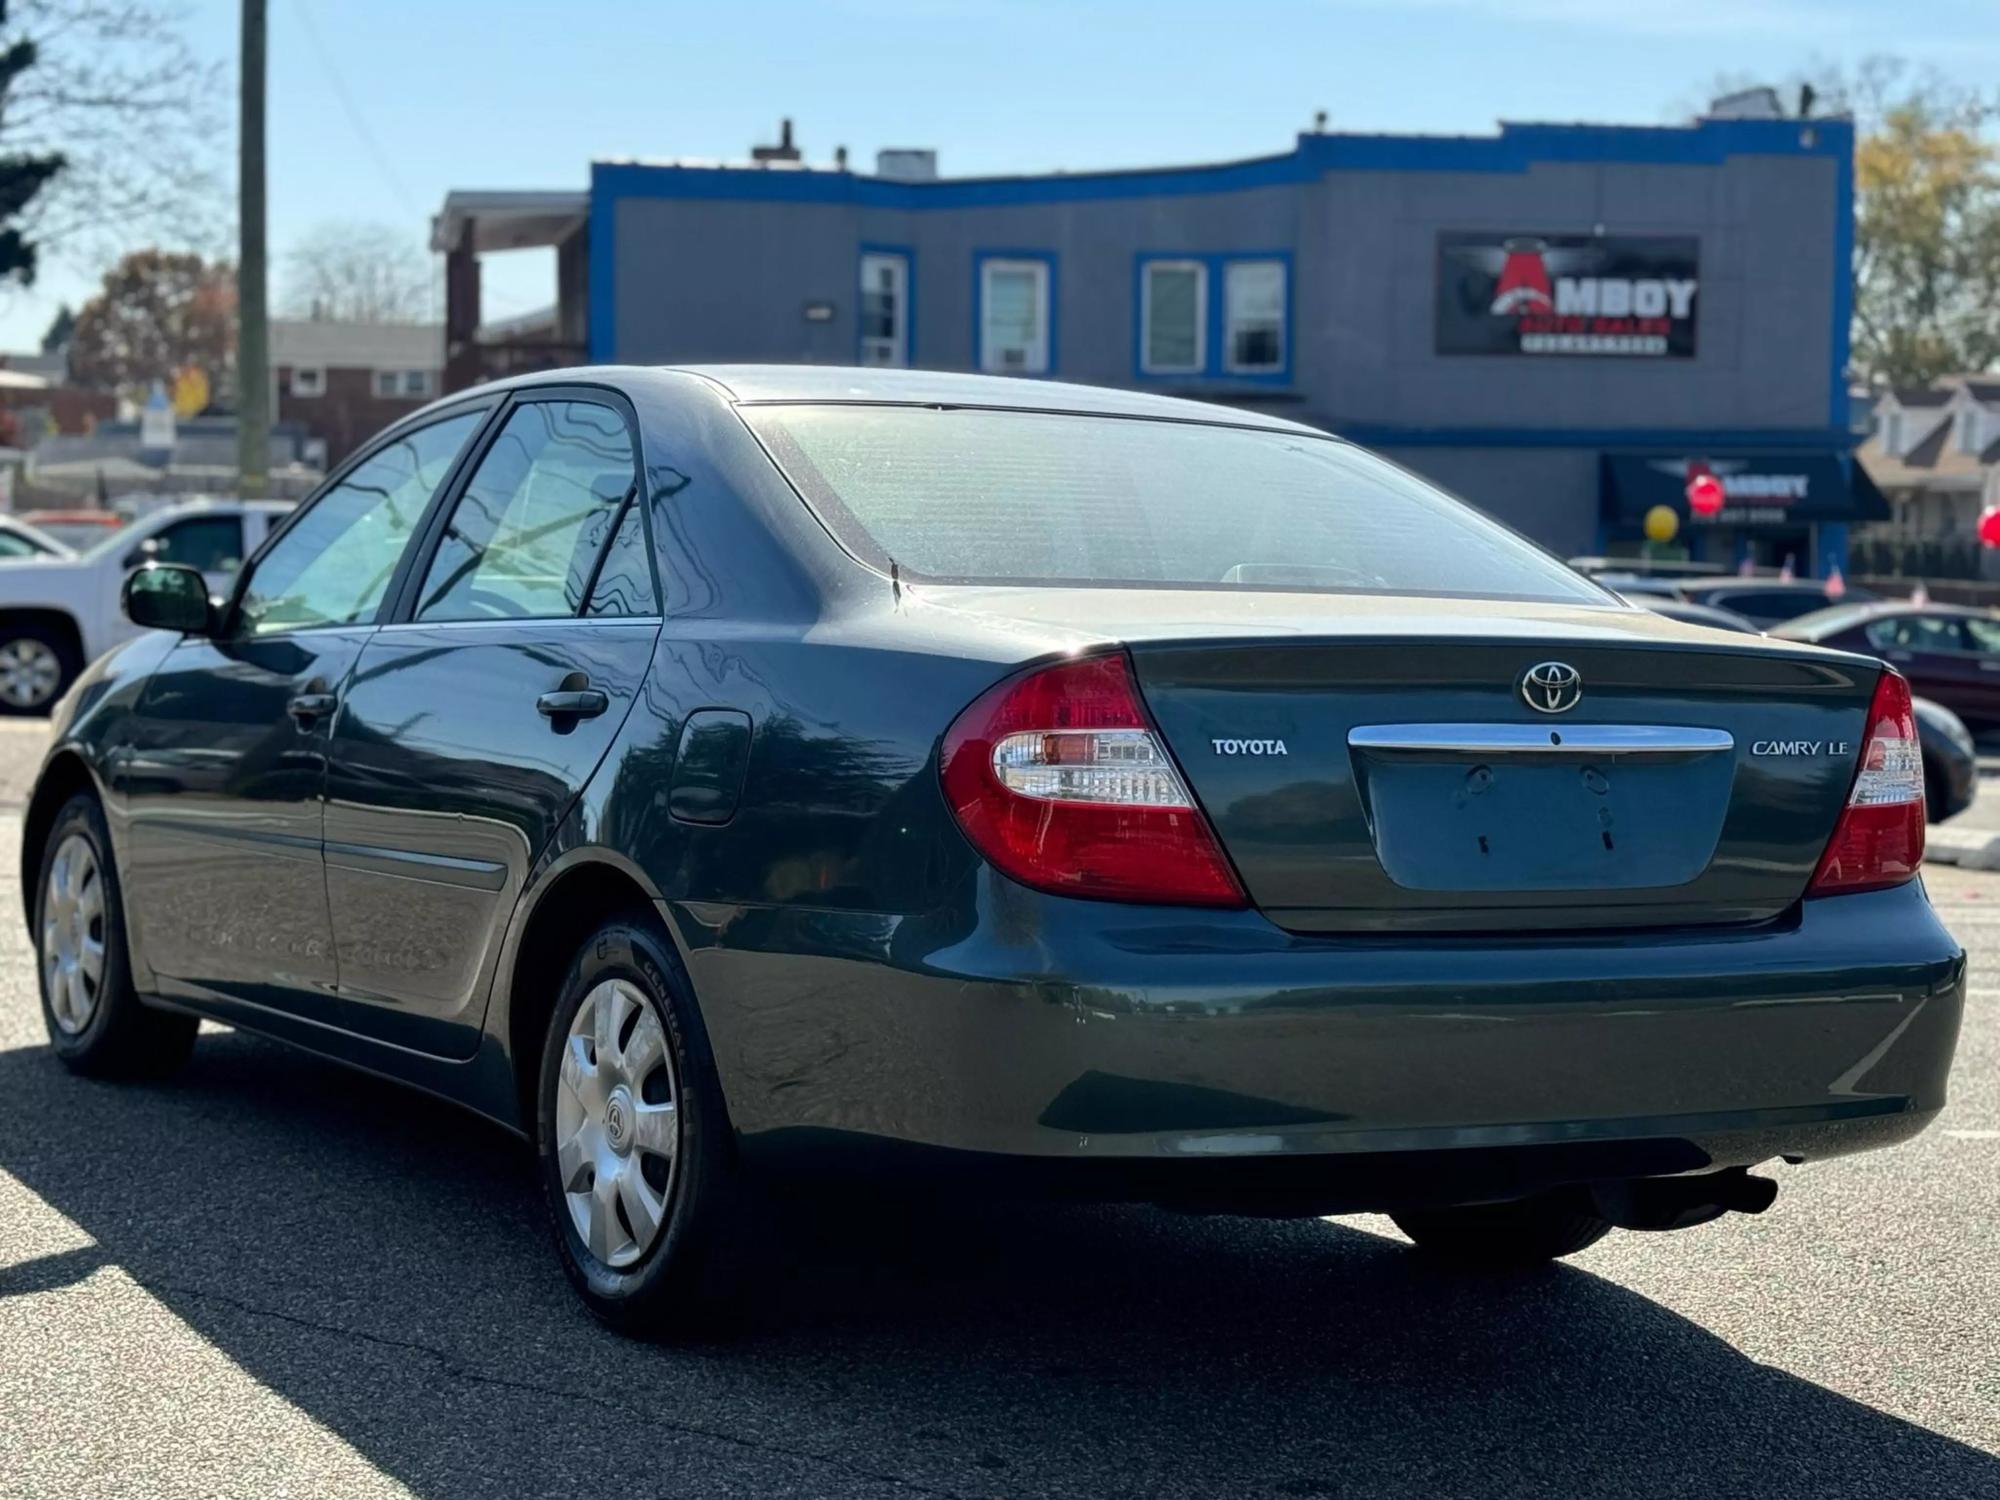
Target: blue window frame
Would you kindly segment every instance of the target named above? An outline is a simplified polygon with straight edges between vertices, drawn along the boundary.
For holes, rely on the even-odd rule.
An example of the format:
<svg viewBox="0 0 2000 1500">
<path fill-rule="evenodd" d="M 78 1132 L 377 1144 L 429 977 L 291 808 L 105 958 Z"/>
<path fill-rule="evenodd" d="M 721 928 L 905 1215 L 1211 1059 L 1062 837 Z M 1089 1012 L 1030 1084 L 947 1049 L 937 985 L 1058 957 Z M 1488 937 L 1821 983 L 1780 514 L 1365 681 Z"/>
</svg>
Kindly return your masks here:
<svg viewBox="0 0 2000 1500">
<path fill-rule="evenodd" d="M 857 363 L 864 366 L 907 367 L 915 362 L 915 290 L 914 253 L 908 246 L 862 243 L 859 255 L 857 309 Z"/>
<path fill-rule="evenodd" d="M 978 250 L 973 255 L 973 347 L 975 368 L 992 374 L 1035 375 L 1052 373 L 1057 366 L 1058 298 L 1057 256 L 1052 252 L 1032 250 Z"/>
<path fill-rule="evenodd" d="M 1275 250 L 1216 253 L 1144 252 L 1135 257 L 1133 318 L 1134 372 L 1139 379 L 1289 385 L 1293 371 L 1294 289 L 1291 251 Z"/>
</svg>

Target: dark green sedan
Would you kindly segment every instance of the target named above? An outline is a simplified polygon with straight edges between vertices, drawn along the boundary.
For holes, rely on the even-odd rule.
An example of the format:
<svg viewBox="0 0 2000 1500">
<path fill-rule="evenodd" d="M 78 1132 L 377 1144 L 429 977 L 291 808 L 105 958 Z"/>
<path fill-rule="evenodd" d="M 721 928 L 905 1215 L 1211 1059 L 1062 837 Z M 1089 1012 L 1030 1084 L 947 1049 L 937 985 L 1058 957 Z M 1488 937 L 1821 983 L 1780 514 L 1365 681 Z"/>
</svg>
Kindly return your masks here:
<svg viewBox="0 0 2000 1500">
<path fill-rule="evenodd" d="M 857 1172 L 970 1191 L 1077 1194 L 1264 1215 L 1387 1210 L 1427 1254 L 1514 1265 L 1582 1249 L 1612 1229 L 1676 1229 L 1772 1202 L 1760 1162 L 1813 1160 L 1906 1140 L 1942 1108 L 1964 991 L 1964 960 L 1920 886 L 1924 777 L 1906 683 L 1874 659 L 1685 626 L 1628 606 L 1423 481 L 1322 432 L 1221 407 L 1043 382 L 829 368 L 604 369 L 488 385 L 412 415 L 335 472 L 212 601 L 198 573 L 156 564 L 127 583 L 127 611 L 151 631 L 95 663 L 67 696 L 26 820 L 21 872 L 53 1050 L 78 1072 L 160 1074 L 187 1056 L 201 1016 L 260 1031 L 460 1102 L 531 1139 L 564 1266 L 593 1310 L 618 1326 L 671 1332 L 715 1325 L 752 1281 L 772 1193 Z"/>
</svg>

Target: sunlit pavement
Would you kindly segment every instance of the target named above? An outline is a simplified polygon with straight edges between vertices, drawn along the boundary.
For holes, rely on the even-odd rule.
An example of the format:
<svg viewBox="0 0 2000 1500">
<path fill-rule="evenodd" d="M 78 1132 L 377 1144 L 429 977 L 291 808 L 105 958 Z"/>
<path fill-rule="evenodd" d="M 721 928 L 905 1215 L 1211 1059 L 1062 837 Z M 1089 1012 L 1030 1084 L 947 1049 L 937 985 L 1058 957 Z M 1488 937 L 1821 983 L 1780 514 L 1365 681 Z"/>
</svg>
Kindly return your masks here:
<svg viewBox="0 0 2000 1500">
<path fill-rule="evenodd" d="M 1825 1165 L 1773 1169 L 1785 1188 L 1771 1212 L 1669 1236 L 1616 1235 L 1566 1266 L 1520 1278 L 1451 1278 L 1408 1255 L 1385 1220 L 1288 1223 L 1186 1219 L 1155 1211 L 861 1204 L 792 1221 L 759 1326 L 735 1346 L 668 1350 L 605 1335 L 576 1306 L 546 1245 L 519 1145 L 459 1112 L 246 1036 L 206 1034 L 187 1073 L 164 1087 L 105 1086 L 69 1078 L 44 1049 L 15 882 L 18 800 L 41 746 L 38 728 L 0 730 L 0 1495 L 480 1495 L 484 1494 L 1245 1496 L 2000 1495 L 2000 979 L 2000 875 L 1933 871 L 1931 894 L 1974 956 L 1974 989 L 1949 1112 L 1903 1149 Z"/>
</svg>

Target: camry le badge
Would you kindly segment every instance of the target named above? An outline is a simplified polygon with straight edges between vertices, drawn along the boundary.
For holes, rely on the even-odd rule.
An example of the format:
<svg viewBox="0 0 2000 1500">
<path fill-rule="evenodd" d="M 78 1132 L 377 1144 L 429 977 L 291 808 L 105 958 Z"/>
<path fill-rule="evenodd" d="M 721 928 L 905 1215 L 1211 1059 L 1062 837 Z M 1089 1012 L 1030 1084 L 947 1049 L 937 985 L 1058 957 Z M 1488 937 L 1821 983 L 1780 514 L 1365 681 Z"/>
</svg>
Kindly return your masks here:
<svg viewBox="0 0 2000 1500">
<path fill-rule="evenodd" d="M 1529 667 L 1520 680 L 1520 692 L 1523 699 L 1532 709 L 1545 714 L 1562 713 L 1574 708 L 1580 700 L 1582 688 L 1580 673 L 1566 663 L 1548 661 Z"/>
<path fill-rule="evenodd" d="M 1785 740 L 1759 740 L 1752 743 L 1751 754 L 1758 757 L 1779 756 L 1818 756 L 1822 754 L 1845 758 L 1853 753 L 1852 743 L 1843 741 Z"/>
</svg>

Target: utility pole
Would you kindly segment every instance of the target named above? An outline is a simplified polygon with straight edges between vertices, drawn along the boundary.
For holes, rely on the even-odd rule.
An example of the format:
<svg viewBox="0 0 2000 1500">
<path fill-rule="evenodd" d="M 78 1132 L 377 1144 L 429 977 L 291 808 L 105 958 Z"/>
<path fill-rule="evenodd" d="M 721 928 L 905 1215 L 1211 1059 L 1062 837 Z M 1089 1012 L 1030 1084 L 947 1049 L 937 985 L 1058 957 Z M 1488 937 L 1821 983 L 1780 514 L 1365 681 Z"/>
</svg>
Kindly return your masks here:
<svg viewBox="0 0 2000 1500">
<path fill-rule="evenodd" d="M 267 288 L 265 130 L 266 59 L 266 0 L 242 0 L 239 148 L 239 252 L 238 275 L 239 326 L 237 358 L 240 494 L 248 499 L 262 496 L 268 491 L 270 406 Z"/>
</svg>

